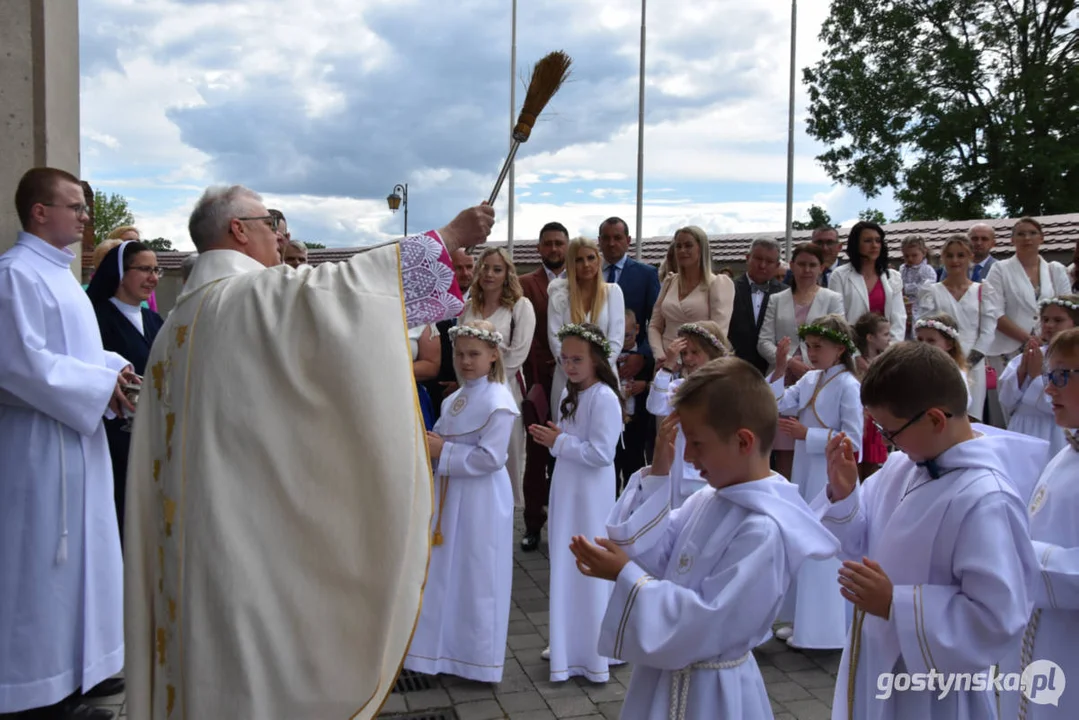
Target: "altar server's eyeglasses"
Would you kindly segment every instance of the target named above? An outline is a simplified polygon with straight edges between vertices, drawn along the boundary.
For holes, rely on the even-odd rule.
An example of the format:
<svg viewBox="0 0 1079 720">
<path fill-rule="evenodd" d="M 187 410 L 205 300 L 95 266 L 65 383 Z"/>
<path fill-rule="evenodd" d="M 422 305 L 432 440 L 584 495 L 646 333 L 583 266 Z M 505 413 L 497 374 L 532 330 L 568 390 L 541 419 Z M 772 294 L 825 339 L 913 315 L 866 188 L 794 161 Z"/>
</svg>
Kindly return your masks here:
<svg viewBox="0 0 1079 720">
<path fill-rule="evenodd" d="M 1071 369 L 1057 369 L 1047 372 L 1042 376 L 1047 385 L 1051 383 L 1054 387 L 1061 388 L 1066 387 L 1073 373 L 1079 373 L 1079 370 Z"/>
<path fill-rule="evenodd" d="M 128 268 L 128 271 L 135 270 L 140 271 L 147 274 L 152 274 L 156 276 L 161 276 L 164 272 L 163 268 L 159 267 L 147 266 L 133 266 Z"/>
<path fill-rule="evenodd" d="M 90 208 L 85 204 L 77 203 L 64 205 L 60 205 L 53 203 L 41 203 L 47 207 L 64 207 L 75 212 L 76 215 L 89 215 Z"/>
<path fill-rule="evenodd" d="M 277 231 L 279 222 L 279 218 L 272 215 L 265 215 L 267 216 L 249 217 L 238 217 L 237 220 L 244 221 L 261 221 L 266 222 L 269 227 L 274 231 Z"/>
<path fill-rule="evenodd" d="M 885 430 L 875 419 L 870 418 L 872 423 L 880 433 L 885 441 L 894 445 L 895 438 L 907 429 L 922 419 L 928 413 L 929 408 L 916 414 L 897 430 L 893 431 Z M 945 417 L 950 419 L 954 416 L 950 413 L 944 412 Z"/>
</svg>

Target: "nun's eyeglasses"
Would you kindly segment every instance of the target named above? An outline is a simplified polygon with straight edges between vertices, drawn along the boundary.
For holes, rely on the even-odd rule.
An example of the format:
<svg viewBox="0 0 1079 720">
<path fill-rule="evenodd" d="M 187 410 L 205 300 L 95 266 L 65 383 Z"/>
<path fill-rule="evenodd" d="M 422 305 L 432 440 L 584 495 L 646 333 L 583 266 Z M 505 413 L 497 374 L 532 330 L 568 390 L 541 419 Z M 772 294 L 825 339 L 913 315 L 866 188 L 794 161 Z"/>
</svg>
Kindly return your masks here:
<svg viewBox="0 0 1079 720">
<path fill-rule="evenodd" d="M 148 274 L 152 274 L 156 276 L 161 276 L 165 270 L 161 267 L 145 266 L 133 266 L 128 268 L 128 271 L 135 270 Z"/>
</svg>

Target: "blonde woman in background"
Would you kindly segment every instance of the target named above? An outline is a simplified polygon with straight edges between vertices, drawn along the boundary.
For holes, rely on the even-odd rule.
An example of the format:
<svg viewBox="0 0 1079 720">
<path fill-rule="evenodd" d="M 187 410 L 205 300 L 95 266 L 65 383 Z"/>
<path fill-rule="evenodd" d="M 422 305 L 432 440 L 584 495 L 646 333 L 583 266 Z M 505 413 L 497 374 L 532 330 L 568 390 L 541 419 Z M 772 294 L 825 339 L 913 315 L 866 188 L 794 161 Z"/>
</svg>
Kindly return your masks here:
<svg viewBox="0 0 1079 720">
<path fill-rule="evenodd" d="M 535 312 L 531 302 L 525 298 L 513 262 L 503 248 L 488 248 L 477 259 L 475 276 L 469 290 L 469 302 L 459 321 L 461 325 L 484 321 L 490 323 L 503 339 L 499 347 L 505 371 L 505 384 L 511 392 L 519 410 L 525 395 L 525 381 L 521 369 L 529 353 L 536 328 Z M 511 480 L 515 505 L 523 508 L 524 500 L 522 485 L 525 457 L 525 432 L 520 414 L 515 419 L 510 439 L 506 467 Z"/>
<path fill-rule="evenodd" d="M 611 347 L 610 364 L 618 375 L 616 363 L 624 342 L 625 326 L 625 305 L 623 293 L 618 285 L 606 283 L 601 272 L 602 260 L 597 242 L 588 238 L 578 237 L 569 243 L 566 261 L 567 278 L 552 281 L 549 285 L 548 321 L 547 334 L 552 353 L 556 362 L 550 405 L 552 416 L 559 405 L 567 378 L 561 363 L 561 342 L 558 338 L 558 332 L 566 324 L 592 323 L 603 331 Z"/>
<path fill-rule="evenodd" d="M 648 335 L 651 348 L 658 368 L 665 362 L 667 348 L 678 338 L 678 329 L 684 324 L 708 320 L 717 323 L 725 335 L 729 332 L 735 294 L 733 279 L 723 274 L 713 274 L 708 238 L 701 228 L 690 225 L 675 232 L 672 245 L 676 267 L 675 273 L 664 276 L 660 294 L 651 318 Z"/>
</svg>

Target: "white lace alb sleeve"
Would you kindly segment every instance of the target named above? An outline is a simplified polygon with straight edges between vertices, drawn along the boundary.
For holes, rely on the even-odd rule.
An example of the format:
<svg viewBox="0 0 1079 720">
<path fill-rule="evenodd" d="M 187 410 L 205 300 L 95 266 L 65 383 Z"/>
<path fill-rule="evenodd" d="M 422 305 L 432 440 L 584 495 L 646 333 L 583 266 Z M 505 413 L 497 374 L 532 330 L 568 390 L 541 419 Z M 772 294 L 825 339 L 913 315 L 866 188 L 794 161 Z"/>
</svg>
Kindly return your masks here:
<svg viewBox="0 0 1079 720">
<path fill-rule="evenodd" d="M 456 283 L 451 259 L 439 235 L 434 230 L 420 235 L 409 236 L 400 242 L 401 274 L 404 293 L 407 322 L 410 328 L 433 323 L 459 315 L 464 306 L 461 292 Z"/>
</svg>

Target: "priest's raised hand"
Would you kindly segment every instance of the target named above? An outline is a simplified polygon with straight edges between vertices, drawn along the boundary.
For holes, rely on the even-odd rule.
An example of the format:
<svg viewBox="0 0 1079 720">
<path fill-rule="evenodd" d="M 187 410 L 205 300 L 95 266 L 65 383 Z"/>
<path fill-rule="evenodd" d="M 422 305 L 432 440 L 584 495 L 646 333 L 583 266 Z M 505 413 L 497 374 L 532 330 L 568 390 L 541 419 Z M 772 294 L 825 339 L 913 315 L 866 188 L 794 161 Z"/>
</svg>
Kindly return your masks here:
<svg viewBox="0 0 1079 720">
<path fill-rule="evenodd" d="M 484 242 L 494 222 L 493 208 L 467 208 L 443 228 L 359 252 L 348 261 L 295 268 L 278 264 L 275 220 L 255 192 L 236 186 L 207 190 L 192 212 L 188 227 L 200 256 L 150 355 L 135 424 L 128 482 L 125 569 L 128 715 L 140 718 L 372 718 L 391 689 L 416 623 L 429 554 L 432 483 L 427 436 L 418 412 L 407 328 L 457 316 L 463 306 L 448 251 Z"/>
</svg>

